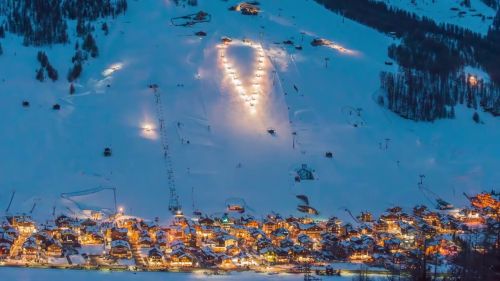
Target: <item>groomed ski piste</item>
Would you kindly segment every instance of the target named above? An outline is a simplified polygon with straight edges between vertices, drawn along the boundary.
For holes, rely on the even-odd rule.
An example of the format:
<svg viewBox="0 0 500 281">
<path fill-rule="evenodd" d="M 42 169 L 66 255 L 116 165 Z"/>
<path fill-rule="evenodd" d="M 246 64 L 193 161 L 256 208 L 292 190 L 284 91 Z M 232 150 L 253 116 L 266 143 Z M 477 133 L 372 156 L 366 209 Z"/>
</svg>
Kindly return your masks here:
<svg viewBox="0 0 500 281">
<path fill-rule="evenodd" d="M 228 199 L 244 203 L 246 212 L 259 217 L 272 212 L 288 215 L 298 215 L 299 195 L 306 195 L 313 207 L 319 211 L 318 220 L 335 215 L 347 221 L 352 220 L 345 209 L 356 215 L 365 210 L 379 213 L 392 206 L 412 207 L 417 204 L 433 205 L 437 196 L 456 206 L 464 205 L 467 199 L 461 193 L 473 194 L 498 187 L 500 158 L 500 124 L 490 114 L 479 112 L 484 124 L 475 124 L 471 119 L 473 111 L 464 107 L 456 107 L 456 119 L 422 123 L 405 120 L 377 105 L 374 99 L 379 88 L 379 71 L 397 71 L 397 65 L 387 66 L 387 47 L 395 41 L 391 37 L 332 13 L 313 1 L 262 1 L 260 16 L 247 16 L 227 9 L 238 1 L 200 1 L 197 7 L 174 5 L 171 1 L 141 0 L 130 1 L 127 13 L 109 22 L 109 36 L 96 32 L 100 55 L 85 64 L 74 95 L 68 95 L 68 82 L 64 79 L 73 51 L 73 44 L 39 48 L 22 46 L 22 39 L 11 34 L 2 40 L 4 54 L 0 58 L 0 160 L 0 206 L 7 206 L 14 190 L 15 195 L 9 211 L 15 213 L 30 212 L 36 202 L 32 215 L 39 220 L 50 219 L 53 213 L 82 214 L 82 209 L 114 209 L 114 189 L 117 205 L 129 214 L 148 219 L 170 220 L 169 170 L 173 176 L 179 201 L 185 214 L 198 210 L 208 215 L 226 213 Z M 41 83 L 35 80 L 36 53 L 39 49 L 46 52 L 52 64 L 60 73 L 60 81 Z M 203 10 L 211 15 L 212 20 L 189 27 L 173 26 L 172 19 Z M 296 181 L 297 172 L 305 164 L 315 179 Z M 309 43 L 316 38 L 331 40 L 332 45 L 314 47 Z M 111 147 L 112 157 L 102 157 L 104 147 Z M 50 109 L 55 102 L 61 105 L 60 112 Z M 30 108 L 21 107 L 22 100 L 30 100 Z M 194 36 L 197 31 L 206 31 L 207 37 Z M 222 44 L 222 37 L 232 38 L 232 43 Z M 221 44 L 224 48 L 226 63 L 221 56 Z M 291 39 L 295 45 L 282 44 Z M 156 94 L 161 95 L 161 105 L 157 101 Z M 417 184 L 424 175 L 422 186 Z"/>
</svg>

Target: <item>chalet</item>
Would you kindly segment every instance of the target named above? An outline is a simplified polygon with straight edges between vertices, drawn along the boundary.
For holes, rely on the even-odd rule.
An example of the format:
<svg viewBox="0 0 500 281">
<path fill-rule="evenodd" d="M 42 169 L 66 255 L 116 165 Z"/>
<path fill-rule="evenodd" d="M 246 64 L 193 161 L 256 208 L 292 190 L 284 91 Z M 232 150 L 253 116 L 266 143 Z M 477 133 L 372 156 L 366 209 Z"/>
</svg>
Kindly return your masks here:
<svg viewBox="0 0 500 281">
<path fill-rule="evenodd" d="M 33 220 L 30 216 L 20 215 L 21 216 L 16 216 L 12 217 L 12 223 L 11 221 L 12 226 L 18 230 L 21 233 L 29 235 L 35 232 L 36 230 L 35 222 Z"/>
<path fill-rule="evenodd" d="M 387 251 L 394 253 L 399 251 L 400 250 L 401 240 L 397 238 L 392 238 L 384 241 L 384 246 Z"/>
<path fill-rule="evenodd" d="M 53 239 L 53 237 L 48 233 L 44 231 L 39 231 L 41 232 L 37 232 L 31 236 L 36 239 L 37 244 L 42 244 L 47 242 Z"/>
<path fill-rule="evenodd" d="M 326 224 L 326 231 L 338 235 L 342 235 L 344 232 L 345 231 L 342 225 L 342 221 L 335 217 L 331 217 Z"/>
<path fill-rule="evenodd" d="M 290 254 L 291 250 L 289 249 L 277 248 L 275 254 L 276 252 L 276 258 L 275 262 L 278 264 L 289 264 L 290 262 Z"/>
<path fill-rule="evenodd" d="M 422 215 L 422 219 L 427 223 L 430 225 L 437 227 L 440 226 L 440 222 L 441 223 L 439 214 L 435 212 L 426 212 Z"/>
<path fill-rule="evenodd" d="M 291 254 L 294 260 L 300 263 L 310 263 L 314 261 L 314 259 L 312 255 L 310 250 L 306 249 L 303 247 L 298 245 L 294 245 L 291 249 Z"/>
<path fill-rule="evenodd" d="M 386 227 L 385 231 L 391 233 L 395 233 L 400 232 L 400 229 L 398 223 L 399 219 L 397 214 L 393 213 L 389 213 L 389 214 L 380 216 L 380 220 L 384 226 L 385 227 Z"/>
<path fill-rule="evenodd" d="M 148 265 L 155 268 L 164 266 L 164 262 L 165 262 L 163 253 L 162 252 L 159 248 L 155 247 L 153 247 L 148 253 Z"/>
<path fill-rule="evenodd" d="M 423 216 L 426 211 L 427 213 L 428 208 L 424 205 L 418 205 L 413 208 L 413 214 L 418 217 L 422 217 Z"/>
<path fill-rule="evenodd" d="M 198 220 L 198 223 L 203 226 L 204 225 L 212 226 L 214 224 L 214 220 L 208 217 L 203 217 Z"/>
<path fill-rule="evenodd" d="M 182 226 L 178 225 L 173 225 L 168 228 L 168 236 L 169 236 L 171 240 L 180 240 L 184 241 L 185 239 L 185 233 Z"/>
<path fill-rule="evenodd" d="M 229 247 L 233 246 L 237 246 L 237 240 L 234 236 L 228 235 L 222 235 L 215 240 L 217 246 L 214 248 L 212 249 L 216 252 L 225 252 Z"/>
<path fill-rule="evenodd" d="M 78 246 L 79 245 L 78 236 L 73 230 L 69 229 L 62 229 L 60 232 L 60 239 L 63 245 L 76 246 Z"/>
<path fill-rule="evenodd" d="M 23 243 L 22 248 L 22 258 L 25 260 L 29 261 L 33 261 L 37 259 L 39 254 L 39 247 L 36 242 L 36 240 L 34 237 L 30 237 Z"/>
<path fill-rule="evenodd" d="M 373 261 L 373 258 L 366 247 L 360 246 L 357 245 L 351 249 L 349 257 L 348 256 L 349 261 L 356 263 L 364 263 Z"/>
<path fill-rule="evenodd" d="M 61 215 L 57 217 L 55 221 L 57 227 L 60 228 L 69 228 L 72 224 L 72 219 L 64 215 Z"/>
<path fill-rule="evenodd" d="M 262 230 L 268 235 L 269 235 L 278 228 L 278 227 L 274 221 L 267 221 L 263 223 Z"/>
<path fill-rule="evenodd" d="M 282 240 L 281 239 L 279 246 L 280 248 L 285 249 L 293 247 L 294 243 L 293 242 L 290 238 L 286 238 Z"/>
<path fill-rule="evenodd" d="M 89 226 L 85 228 L 84 228 L 80 236 L 79 235 L 80 242 L 81 244 L 88 245 L 99 245 L 104 243 L 105 239 L 104 235 L 100 232 L 99 228 L 95 226 Z"/>
<path fill-rule="evenodd" d="M 278 245 L 279 245 L 280 241 L 288 237 L 289 235 L 289 233 L 287 229 L 283 228 L 278 228 L 272 232 L 270 236 L 273 243 L 273 244 Z"/>
<path fill-rule="evenodd" d="M 202 265 L 203 266 L 213 266 L 217 262 L 218 256 L 218 255 L 213 252 L 210 247 L 203 247 L 199 252 L 200 262 Z"/>
<path fill-rule="evenodd" d="M 160 229 L 159 225 L 156 222 L 152 221 L 140 221 L 140 225 L 141 229 L 146 230 L 151 233 L 154 233 Z"/>
<path fill-rule="evenodd" d="M 300 234 L 297 238 L 297 240 L 300 246 L 304 247 L 306 249 L 312 249 L 314 241 L 313 243 L 313 241 L 308 235 L 304 234 Z"/>
<path fill-rule="evenodd" d="M 226 269 L 230 270 L 231 269 L 235 269 L 236 267 L 236 265 L 231 257 L 227 255 L 222 255 L 220 258 L 220 267 Z"/>
<path fill-rule="evenodd" d="M 469 209 L 464 209 L 461 213 L 463 216 L 460 218 L 462 222 L 470 226 L 479 225 L 484 224 L 485 222 L 484 218 L 481 216 L 477 210 Z"/>
<path fill-rule="evenodd" d="M 274 248 L 270 246 L 269 247 L 265 247 L 259 250 L 259 256 L 263 259 L 270 263 L 276 263 L 276 260 L 277 256 L 275 248 Z"/>
<path fill-rule="evenodd" d="M 359 233 L 362 235 L 372 235 L 374 232 L 373 228 L 369 225 L 365 224 L 361 224 L 363 225 L 360 225 L 359 229 Z"/>
<path fill-rule="evenodd" d="M 319 224 L 313 223 L 309 223 L 307 224 L 298 224 L 297 226 L 297 230 L 298 230 L 300 234 L 305 234 L 312 238 L 313 239 L 320 239 L 321 235 L 322 231 L 323 233 L 323 228 L 318 225 Z"/>
<path fill-rule="evenodd" d="M 138 243 L 139 247 L 144 248 L 149 248 L 153 245 L 153 241 L 149 235 L 149 234 L 147 231 L 143 230 L 140 235 L 139 240 L 138 238 Z"/>
<path fill-rule="evenodd" d="M 260 226 L 260 225 L 259 221 L 258 221 L 253 218 L 248 218 L 250 219 L 247 219 L 244 223 L 245 226 L 249 228 L 259 228 Z"/>
<path fill-rule="evenodd" d="M 178 250 L 172 252 L 168 257 L 168 263 L 170 267 L 193 267 L 196 263 L 196 258 L 192 255 L 186 252 L 182 249 L 178 249 Z"/>
<path fill-rule="evenodd" d="M 96 221 L 89 219 L 84 219 L 86 220 L 82 221 L 80 225 L 82 228 L 83 229 L 87 227 L 95 227 L 97 225 Z"/>
<path fill-rule="evenodd" d="M 239 254 L 241 251 L 240 247 L 233 245 L 232 245 L 226 248 L 226 254 L 230 256 L 234 256 Z"/>
<path fill-rule="evenodd" d="M 183 239 L 186 244 L 192 247 L 196 247 L 197 234 L 196 231 L 195 227 L 189 225 L 184 228 L 184 235 Z"/>
<path fill-rule="evenodd" d="M 156 243 L 160 249 L 164 250 L 167 247 L 168 243 L 167 236 L 166 232 L 162 230 L 158 230 L 155 234 L 155 237 Z"/>
<path fill-rule="evenodd" d="M 8 257 L 10 254 L 12 244 L 7 243 L 3 242 L 0 242 L 0 259 Z"/>
<path fill-rule="evenodd" d="M 369 212 L 362 212 L 359 218 L 361 220 L 359 221 L 366 222 L 372 222 L 373 220 L 373 215 Z"/>
<path fill-rule="evenodd" d="M 131 248 L 129 243 L 127 241 L 123 240 L 113 240 L 111 243 L 110 255 L 113 257 L 117 258 L 126 259 L 130 259 L 132 256 Z"/>
<path fill-rule="evenodd" d="M 62 244 L 58 241 L 54 239 L 52 239 L 44 243 L 46 255 L 52 257 L 61 257 L 63 253 L 63 249 Z"/>
<path fill-rule="evenodd" d="M 113 227 L 108 231 L 110 239 L 113 240 L 127 240 L 128 238 L 128 230 L 127 228 L 123 228 Z"/>
<path fill-rule="evenodd" d="M 262 237 L 257 240 L 255 244 L 254 242 L 254 247 L 255 249 L 260 251 L 260 250 L 265 248 L 272 247 L 272 243 L 271 242 L 268 238 Z"/>
<path fill-rule="evenodd" d="M 233 263 L 241 267 L 251 266 L 252 265 L 256 265 L 255 258 L 248 253 L 244 252 L 241 252 L 237 255 L 232 257 L 233 261 Z"/>
</svg>

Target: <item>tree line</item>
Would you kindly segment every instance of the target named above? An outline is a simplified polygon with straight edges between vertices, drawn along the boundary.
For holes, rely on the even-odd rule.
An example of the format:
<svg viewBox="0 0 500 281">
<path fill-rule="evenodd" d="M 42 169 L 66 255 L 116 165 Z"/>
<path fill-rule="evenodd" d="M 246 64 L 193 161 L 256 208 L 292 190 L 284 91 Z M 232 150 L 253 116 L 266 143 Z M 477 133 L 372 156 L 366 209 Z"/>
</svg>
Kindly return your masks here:
<svg viewBox="0 0 500 281">
<path fill-rule="evenodd" d="M 392 111 L 404 118 L 419 121 L 433 121 L 438 119 L 455 117 L 455 106 L 459 104 L 465 105 L 469 108 L 476 110 L 481 109 L 495 116 L 500 116 L 500 88 L 484 80 L 463 72 L 459 74 L 450 74 L 445 76 L 424 71 L 413 70 L 408 68 L 402 68 L 398 73 L 384 72 L 380 73 L 380 81 L 384 94 L 379 96 L 377 101 L 381 105 L 385 106 Z M 477 112 L 473 118 L 479 118 Z M 477 119 L 476 122 L 481 121 Z"/>
<path fill-rule="evenodd" d="M 392 58 L 408 67 L 429 71 L 433 73 L 439 72 L 450 73 L 465 65 L 479 66 L 486 70 L 494 83 L 500 83 L 500 32 L 500 16 L 498 12 L 486 36 L 483 36 L 468 29 L 449 24 L 436 24 L 432 19 L 425 17 L 420 17 L 413 13 L 389 6 L 382 2 L 377 2 L 370 0 L 314 0 L 327 8 L 346 17 L 376 29 L 382 32 L 400 37 L 402 41 L 400 45 L 393 45 L 389 51 Z M 424 59 L 425 63 L 420 62 L 420 58 Z"/>
<path fill-rule="evenodd" d="M 26 0 L 22 1 L 14 0 L 4 0 L 0 2 L 0 15 L 5 16 L 6 20 L 0 25 L 10 32 L 22 36 L 24 45 L 32 45 L 37 46 L 62 43 L 67 43 L 69 39 L 66 19 L 77 20 L 80 26 L 86 22 L 93 21 L 100 18 L 111 17 L 124 13 L 127 9 L 127 0 L 67 0 Z"/>
<path fill-rule="evenodd" d="M 403 69 L 397 74 L 381 73 L 381 88 L 387 92 L 387 98 L 379 98 L 379 102 L 385 102 L 388 108 L 405 118 L 422 121 L 430 121 L 441 118 L 453 118 L 455 104 L 465 104 L 469 107 L 474 108 L 480 107 L 496 116 L 500 113 L 499 95 L 500 73 L 500 16 L 499 9 L 487 34 L 483 36 L 468 29 L 449 24 L 437 24 L 430 18 L 420 17 L 413 13 L 389 6 L 382 2 L 369 0 L 314 0 L 330 10 L 380 31 L 401 38 L 400 43 L 389 46 L 388 51 L 388 56 L 396 61 Z M 467 65 L 484 69 L 490 75 L 491 83 L 479 80 L 473 88 L 468 82 L 467 78 L 461 71 Z"/>
</svg>

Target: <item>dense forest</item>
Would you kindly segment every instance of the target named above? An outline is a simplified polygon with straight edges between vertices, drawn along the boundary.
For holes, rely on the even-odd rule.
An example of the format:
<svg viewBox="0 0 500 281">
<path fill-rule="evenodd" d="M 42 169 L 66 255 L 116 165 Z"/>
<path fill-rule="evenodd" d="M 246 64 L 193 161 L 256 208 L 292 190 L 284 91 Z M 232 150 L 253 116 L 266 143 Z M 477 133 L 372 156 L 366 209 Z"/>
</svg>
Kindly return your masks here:
<svg viewBox="0 0 500 281">
<path fill-rule="evenodd" d="M 455 96 L 464 97 L 471 95 L 470 100 L 477 100 L 482 108 L 497 116 L 500 111 L 499 99 L 500 71 L 500 18 L 500 12 L 498 12 L 486 36 L 481 35 L 464 28 L 448 24 L 437 24 L 431 19 L 424 17 L 420 17 L 412 13 L 388 6 L 384 3 L 370 0 L 314 0 L 329 9 L 346 17 L 376 29 L 382 32 L 396 36 L 401 39 L 400 43 L 391 45 L 388 50 L 388 56 L 398 62 L 402 69 L 398 74 L 381 73 L 382 88 L 388 92 L 388 108 L 406 118 L 414 120 L 430 121 L 440 118 L 448 118 L 453 115 L 443 106 L 452 106 L 464 103 L 457 99 L 450 99 Z M 459 72 L 467 65 L 484 69 L 489 75 L 492 82 L 488 83 L 481 81 L 473 88 L 467 87 L 465 76 Z M 465 103 L 474 108 L 473 103 Z"/>
<path fill-rule="evenodd" d="M 455 111 L 454 107 L 459 104 L 465 105 L 476 110 L 480 108 L 485 111 L 489 112 L 495 116 L 500 116 L 500 88 L 494 86 L 490 83 L 484 81 L 473 76 L 462 73 L 455 75 L 444 76 L 421 71 L 413 70 L 406 68 L 395 74 L 387 72 L 382 72 L 380 79 L 382 88 L 387 96 L 379 96 L 378 101 L 380 105 L 387 106 L 387 108 L 405 118 L 415 120 L 430 121 L 443 118 L 455 118 Z"/>
<path fill-rule="evenodd" d="M 76 35 L 80 38 L 81 42 L 77 39 L 75 43 L 75 54 L 72 58 L 73 66 L 68 70 L 67 81 L 72 82 L 78 78 L 83 70 L 83 63 L 90 57 L 94 58 L 98 56 L 99 52 L 96 42 L 92 34 L 96 29 L 94 25 L 96 20 L 114 17 L 123 13 L 127 10 L 127 0 L 26 0 L 22 1 L 14 0 L 2 0 L 0 4 L 0 16 L 4 16 L 4 22 L 0 22 L 0 38 L 7 31 L 22 36 L 24 46 L 38 46 L 69 43 L 67 20 L 76 20 Z M 38 53 L 37 58 L 41 65 L 36 71 L 36 79 L 42 82 L 45 80 L 45 72 L 52 81 L 58 80 L 58 73 L 50 64 L 45 53 Z M 109 32 L 109 28 L 106 22 L 103 22 L 100 28 L 106 36 Z M 74 87 L 70 84 L 70 93 L 74 93 Z"/>
<path fill-rule="evenodd" d="M 38 46 L 59 43 L 67 43 L 69 40 L 66 19 L 78 20 L 80 26 L 86 22 L 93 21 L 100 18 L 109 17 L 113 17 L 126 11 L 127 7 L 127 0 L 84 0 L 27 0 L 23 1 L 13 0 L 2 0 L 0 3 L 0 15 L 5 16 L 6 19 L 4 23 L 0 23 L 7 31 L 23 36 L 25 45 L 31 45 Z"/>
</svg>

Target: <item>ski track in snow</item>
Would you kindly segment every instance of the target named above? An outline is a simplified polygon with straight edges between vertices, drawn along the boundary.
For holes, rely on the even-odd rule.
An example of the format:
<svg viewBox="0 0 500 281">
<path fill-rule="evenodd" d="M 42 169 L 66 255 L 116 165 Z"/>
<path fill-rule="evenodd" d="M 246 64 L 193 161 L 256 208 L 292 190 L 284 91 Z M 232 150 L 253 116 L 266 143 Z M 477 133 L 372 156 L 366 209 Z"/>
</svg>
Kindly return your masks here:
<svg viewBox="0 0 500 281">
<path fill-rule="evenodd" d="M 285 214 L 298 214 L 296 194 L 306 194 L 323 219 L 333 214 L 347 220 L 346 207 L 355 214 L 367 209 L 378 213 L 393 205 L 409 207 L 419 203 L 430 204 L 417 188 L 418 174 L 426 174 L 425 185 L 444 199 L 458 206 L 466 202 L 462 192 L 473 193 L 498 187 L 500 156 L 498 141 L 500 134 L 499 122 L 488 114 L 479 113 L 485 124 L 477 125 L 471 119 L 473 111 L 464 107 L 456 107 L 456 119 L 422 123 L 404 120 L 377 105 L 372 97 L 379 85 L 380 70 L 395 70 L 397 66 L 386 66 L 387 48 L 394 40 L 383 34 L 337 15 L 308 0 L 280 1 L 262 1 L 262 14 L 254 18 L 226 10 L 234 1 L 199 1 L 199 7 L 176 7 L 168 1 L 142 0 L 130 1 L 127 13 L 108 23 L 110 32 L 106 38 L 100 31 L 96 32 L 100 56 L 86 63 L 74 96 L 68 96 L 68 84 L 65 79 L 74 43 L 43 48 L 60 75 L 60 81 L 40 83 L 34 79 L 38 48 L 22 47 L 22 39 L 9 34 L 2 41 L 4 53 L 0 58 L 0 133 L 0 207 L 7 206 L 12 189 L 17 191 L 11 212 L 27 212 L 38 197 L 34 217 L 48 219 L 55 204 L 59 213 L 69 204 L 60 199 L 60 194 L 103 186 L 116 186 L 118 203 L 127 213 L 151 219 L 157 216 L 164 221 L 171 216 L 167 210 L 169 197 L 153 92 L 147 85 L 158 83 L 162 96 L 163 108 L 177 190 L 186 214 L 192 212 L 192 188 L 196 208 L 208 213 L 223 212 L 227 198 L 243 198 L 258 217 L 273 210 Z M 261 44 L 272 67 L 264 76 L 269 86 L 261 112 L 250 116 L 241 102 L 223 82 L 223 73 L 217 61 L 217 47 L 223 35 L 238 40 L 248 38 Z M 212 13 L 212 21 L 189 28 L 171 26 L 170 18 L 200 11 Z M 294 183 L 294 171 L 305 163 L 315 171 L 315 181 Z M 327 47 L 312 47 L 309 42 L 316 37 L 323 37 L 356 53 L 346 54 Z M 275 43 L 292 38 L 305 48 L 301 51 Z M 240 70 L 254 63 L 245 56 L 235 58 Z M 106 158 L 102 156 L 103 148 L 110 146 L 114 156 Z M 201 29 L 209 35 L 202 39 L 191 35 Z M 61 103 L 61 111 L 51 111 L 53 103 Z M 20 106 L 25 98 L 32 104 L 28 109 Z M 360 116 L 347 113 L 361 107 Z M 326 151 L 333 151 L 333 160 L 324 156 Z M 275 137 L 267 133 L 269 127 L 276 130 Z M 356 128 L 351 125 L 360 121 L 364 123 Z"/>
</svg>

